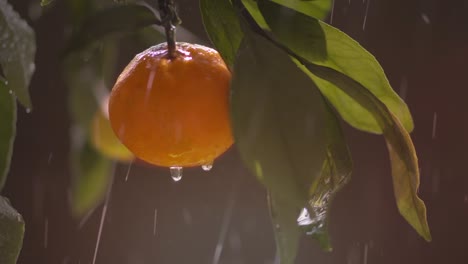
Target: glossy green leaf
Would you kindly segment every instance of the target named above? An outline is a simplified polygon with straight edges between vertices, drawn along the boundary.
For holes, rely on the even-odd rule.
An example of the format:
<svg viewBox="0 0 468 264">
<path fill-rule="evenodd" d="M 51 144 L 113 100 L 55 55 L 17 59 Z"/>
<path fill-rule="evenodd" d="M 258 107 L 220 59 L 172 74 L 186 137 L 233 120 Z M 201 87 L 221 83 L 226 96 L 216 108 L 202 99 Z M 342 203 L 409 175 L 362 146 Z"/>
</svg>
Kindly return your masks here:
<svg viewBox="0 0 468 264">
<path fill-rule="evenodd" d="M 271 207 L 275 229 L 275 234 L 279 253 L 283 263 L 287 264 L 292 262 L 296 255 L 300 230 L 296 221 L 301 209 L 308 206 L 309 190 L 320 176 L 322 165 L 326 155 L 327 126 L 325 105 L 322 97 L 312 81 L 293 63 L 287 54 L 262 37 L 261 38 L 247 29 L 234 66 L 231 101 L 231 118 L 235 140 L 241 156 L 247 166 L 268 189 L 272 200 Z"/>
<path fill-rule="evenodd" d="M 111 170 L 112 162 L 100 154 L 92 147 L 90 142 L 86 142 L 81 146 L 75 146 L 73 150 L 73 168 L 74 176 L 72 188 L 71 207 L 73 214 L 78 217 L 82 217 L 96 208 L 103 200 L 112 179 Z"/>
<path fill-rule="evenodd" d="M 360 83 L 386 105 L 390 110 L 399 119 L 408 131 L 412 131 L 414 126 L 411 115 L 407 106 L 391 87 L 382 68 L 373 55 L 367 51 L 353 39 L 337 29 L 323 22 L 281 6 L 270 1 L 260 1 L 258 7 L 262 13 L 250 12 L 261 27 L 264 20 L 268 22 L 268 27 L 263 29 L 272 31 L 275 37 L 292 51 L 309 62 L 331 68 L 347 75 Z M 314 79 L 321 91 L 327 98 L 342 117 L 346 121 L 355 128 L 369 132 L 381 134 L 383 132 L 373 115 L 368 109 L 333 85 L 322 82 L 318 79 Z"/>
<path fill-rule="evenodd" d="M 323 164 L 321 176 L 310 189 L 309 194 L 310 197 L 308 210 L 303 210 L 298 219 L 299 225 L 305 229 L 306 234 L 310 235 L 316 239 L 324 250 L 331 251 L 332 247 L 327 229 L 330 209 L 332 200 L 334 196 L 349 180 L 352 170 L 352 163 L 351 156 L 338 120 L 329 107 L 327 118 L 327 156 Z"/>
<path fill-rule="evenodd" d="M 291 204 L 287 201 L 278 196 L 276 196 L 272 193 L 268 193 L 268 203 L 273 226 L 276 244 L 277 254 L 282 264 L 291 264 L 295 263 L 302 231 L 301 230 L 296 219 L 300 212 L 300 209 L 291 206 Z"/>
<path fill-rule="evenodd" d="M 327 41 L 327 49 L 329 61 L 323 62 L 319 60 L 311 61 L 316 63 L 336 70 L 348 76 L 361 84 L 377 98 L 386 105 L 389 110 L 399 119 L 407 131 L 411 132 L 414 126 L 411 114 L 406 104 L 397 94 L 392 88 L 382 68 L 373 55 L 363 48 L 360 44 L 344 33 L 337 29 L 321 21 L 320 23 L 325 33 Z M 369 132 L 378 133 L 382 132 L 371 113 L 366 112 L 366 107 L 363 107 L 352 98 L 346 97 L 346 94 L 340 94 L 339 90 L 325 91 L 325 89 L 320 89 L 333 104 L 336 109 L 345 120 L 356 128 Z"/>
<path fill-rule="evenodd" d="M 266 186 L 274 194 L 282 199 L 286 199 L 294 206 L 302 209 L 308 199 L 308 191 L 313 182 L 320 176 L 321 166 L 325 156 L 326 139 L 325 124 L 325 107 L 321 96 L 311 80 L 292 62 L 287 54 L 265 39 L 247 31 L 243 44 L 239 50 L 235 66 L 231 88 L 231 117 L 236 144 L 245 163 Z"/>
<path fill-rule="evenodd" d="M 3 72 L 8 82 L 6 85 L 8 89 L 13 91 L 22 105 L 30 109 L 32 106 L 28 88 L 35 69 L 34 63 L 36 47 L 34 31 L 13 9 L 9 3 L 5 0 L 0 0 L 0 63 L 2 66 Z"/>
<path fill-rule="evenodd" d="M 419 187 L 420 177 L 417 158 L 414 146 L 408 133 L 399 120 L 381 101 L 360 83 L 342 73 L 327 67 L 307 63 L 303 67 L 304 71 L 309 71 L 309 75 L 322 79 L 323 82 L 328 82 L 339 88 L 339 89 L 368 110 L 374 117 L 381 129 L 386 140 L 390 156 L 395 197 L 399 211 L 412 227 L 427 241 L 431 240 L 430 230 L 427 222 L 426 209 L 423 201 L 418 197 L 417 192 Z"/>
<path fill-rule="evenodd" d="M 133 32 L 144 27 L 161 23 L 155 14 L 153 10 L 146 6 L 134 4 L 130 4 L 126 5 L 119 5 L 105 9 L 96 12 L 90 17 L 84 21 L 80 29 L 73 35 L 65 52 L 65 54 L 81 49 L 92 43 L 102 39 L 107 36 L 114 33 Z"/>
<path fill-rule="evenodd" d="M 204 25 L 210 39 L 223 58 L 227 65 L 232 66 L 234 62 L 234 59 L 242 39 L 243 34 L 235 11 L 229 0 L 200 0 L 200 7 Z"/>
<path fill-rule="evenodd" d="M 2 189 L 6 181 L 9 170 L 12 155 L 13 151 L 13 144 L 15 139 L 16 131 L 16 120 L 17 116 L 16 107 L 17 109 L 15 96 L 11 94 L 4 84 L 0 82 L 0 190 Z"/>
<path fill-rule="evenodd" d="M 16 264 L 18 257 L 22 247 L 25 228 L 25 224 L 23 219 L 21 215 L 12 207 L 8 199 L 4 197 L 0 196 L 0 263 L 5 264 Z"/>
<path fill-rule="evenodd" d="M 267 23 L 264 19 L 263 16 L 258 8 L 258 3 L 257 5 L 258 0 L 241 0 L 242 3 L 248 12 L 254 17 L 257 24 L 262 28 L 266 29 L 268 28 L 268 24 Z"/>
<path fill-rule="evenodd" d="M 273 32 L 275 37 L 282 43 L 294 52 L 304 58 L 310 60 L 315 60 L 323 61 L 327 60 L 327 47 L 325 34 L 318 20 L 312 17 L 307 16 L 288 8 L 281 7 L 280 5 L 273 3 L 268 0 L 263 0 L 258 2 L 258 7 L 261 12 L 262 16 L 266 21 L 269 29 Z"/>
<path fill-rule="evenodd" d="M 316 18 L 322 20 L 327 18 L 333 4 L 333 0 L 259 0 L 259 2 L 266 1 L 271 1 L 284 6 L 292 9 L 311 17 Z"/>
<path fill-rule="evenodd" d="M 291 206 L 288 202 L 278 197 L 271 193 L 269 195 L 269 202 L 270 210 L 279 257 L 282 263 L 293 263 L 296 257 L 300 236 L 304 233 L 311 236 L 318 241 L 321 247 L 329 252 L 332 248 L 328 232 L 328 218 L 330 210 L 330 204 L 333 197 L 338 191 L 349 179 L 352 168 L 352 163 L 349 151 L 338 121 L 334 113 L 329 109 L 327 116 L 327 123 L 326 127 L 327 135 L 327 156 L 323 164 L 320 177 L 314 182 L 309 191 L 308 207 L 301 210 Z"/>
</svg>

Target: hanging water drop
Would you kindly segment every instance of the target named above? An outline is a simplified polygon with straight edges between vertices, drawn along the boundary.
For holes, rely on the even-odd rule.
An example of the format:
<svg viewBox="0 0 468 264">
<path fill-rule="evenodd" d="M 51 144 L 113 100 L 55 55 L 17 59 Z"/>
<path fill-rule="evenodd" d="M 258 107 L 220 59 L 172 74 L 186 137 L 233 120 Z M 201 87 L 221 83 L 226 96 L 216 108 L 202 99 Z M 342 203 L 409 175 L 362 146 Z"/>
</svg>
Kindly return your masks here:
<svg viewBox="0 0 468 264">
<path fill-rule="evenodd" d="M 173 166 L 175 167 L 170 167 L 170 172 L 172 179 L 176 182 L 180 181 L 182 178 L 183 171 L 183 167 L 177 166 Z"/>
<path fill-rule="evenodd" d="M 210 171 L 213 167 L 213 162 L 211 162 L 206 164 L 205 164 L 201 166 L 204 171 Z"/>
</svg>

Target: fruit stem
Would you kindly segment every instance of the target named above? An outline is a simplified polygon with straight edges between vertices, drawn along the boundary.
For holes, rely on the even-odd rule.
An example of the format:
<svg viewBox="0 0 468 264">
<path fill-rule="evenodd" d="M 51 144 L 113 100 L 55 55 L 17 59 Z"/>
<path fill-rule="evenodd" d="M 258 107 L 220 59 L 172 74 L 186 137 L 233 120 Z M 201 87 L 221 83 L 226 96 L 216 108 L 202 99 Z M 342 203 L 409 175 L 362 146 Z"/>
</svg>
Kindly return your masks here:
<svg viewBox="0 0 468 264">
<path fill-rule="evenodd" d="M 180 24 L 181 21 L 177 14 L 174 2 L 174 0 L 158 0 L 159 6 L 160 17 L 163 25 L 165 29 L 166 39 L 167 39 L 168 51 L 169 58 L 174 58 L 176 55 L 176 43 L 175 38 L 176 26 Z"/>
</svg>

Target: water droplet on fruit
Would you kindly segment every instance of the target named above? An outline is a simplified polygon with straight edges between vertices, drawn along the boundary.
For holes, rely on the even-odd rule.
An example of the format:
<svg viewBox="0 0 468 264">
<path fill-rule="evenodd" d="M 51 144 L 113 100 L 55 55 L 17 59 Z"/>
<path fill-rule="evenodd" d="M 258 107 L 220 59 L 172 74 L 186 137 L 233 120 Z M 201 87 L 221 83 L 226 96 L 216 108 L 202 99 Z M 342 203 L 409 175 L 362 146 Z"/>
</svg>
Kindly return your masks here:
<svg viewBox="0 0 468 264">
<path fill-rule="evenodd" d="M 182 178 L 183 171 L 183 167 L 177 166 L 173 166 L 175 167 L 170 167 L 170 172 L 172 179 L 176 182 L 180 181 Z"/>
<path fill-rule="evenodd" d="M 210 171 L 213 167 L 213 162 L 211 162 L 206 164 L 205 164 L 201 166 L 204 171 Z"/>
</svg>

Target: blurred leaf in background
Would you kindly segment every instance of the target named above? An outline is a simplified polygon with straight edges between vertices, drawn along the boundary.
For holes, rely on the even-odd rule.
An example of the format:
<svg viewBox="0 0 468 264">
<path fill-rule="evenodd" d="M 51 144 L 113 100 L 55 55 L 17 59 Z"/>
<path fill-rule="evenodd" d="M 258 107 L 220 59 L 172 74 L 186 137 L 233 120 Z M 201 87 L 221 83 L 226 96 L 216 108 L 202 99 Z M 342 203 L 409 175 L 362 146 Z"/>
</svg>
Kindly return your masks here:
<svg viewBox="0 0 468 264">
<path fill-rule="evenodd" d="M 43 6 L 43 7 L 48 5 L 52 3 L 54 0 L 41 0 L 41 6 Z"/>
<path fill-rule="evenodd" d="M 35 35 L 31 27 L 15 12 L 10 4 L 5 0 L 0 0 L 0 112 L 0 190 L 2 189 L 6 181 L 10 166 L 16 132 L 16 128 L 17 108 L 16 99 L 26 108 L 28 112 L 31 111 L 32 105 L 29 93 L 29 84 L 35 69 L 34 61 L 36 48 Z M 16 262 L 22 246 L 24 231 L 24 222 L 21 215 L 12 207 L 7 199 L 0 196 L 0 263 L 5 264 L 16 264 Z"/>
<path fill-rule="evenodd" d="M 74 125 L 71 135 L 72 147 L 72 166 L 73 174 L 71 202 L 71 208 L 74 215 L 79 218 L 87 215 L 95 209 L 103 200 L 113 178 L 110 164 L 114 161 L 127 162 L 133 162 L 133 156 L 116 138 L 108 123 L 107 104 L 108 96 L 116 77 L 116 64 L 122 54 L 119 43 L 127 37 L 132 38 L 132 46 L 138 45 L 138 42 L 152 43 L 163 40 L 161 33 L 149 26 L 160 23 L 153 10 L 147 6 L 132 4 L 106 6 L 100 9 L 90 6 L 88 10 L 95 10 L 89 14 L 81 14 L 85 17 L 76 20 L 81 21 L 70 38 L 65 53 L 64 70 L 65 78 L 69 91 L 69 103 L 70 111 Z M 75 6 L 80 4 L 72 2 Z"/>
<path fill-rule="evenodd" d="M 16 100 L 15 96 L 11 93 L 9 91 L 4 84 L 0 81 L 0 191 L 1 191 L 6 181 L 9 170 L 12 155 L 13 151 L 13 144 L 15 139 L 16 131 L 16 124 L 17 112 Z"/>
<path fill-rule="evenodd" d="M 117 33 L 125 33 L 134 32 L 144 27 L 152 25 L 156 25 L 161 23 L 156 16 L 155 11 L 146 6 L 134 4 L 129 4 L 127 5 L 119 5 L 99 10 L 95 12 L 87 18 L 73 35 L 66 50 L 67 53 L 82 49 L 91 43 L 101 40 L 105 37 Z"/>
<path fill-rule="evenodd" d="M 11 90 L 16 96 L 22 105 L 30 110 L 32 105 L 28 89 L 30 81 L 35 69 L 34 61 L 36 49 L 35 34 L 33 30 L 13 9 L 9 3 L 5 0 L 0 0 L 0 63 L 2 67 L 4 75 L 7 81 L 5 84 L 7 89 Z"/>
<path fill-rule="evenodd" d="M 22 217 L 11 205 L 8 199 L 4 197 L 0 196 L 0 263 L 5 264 L 16 264 L 17 259 L 21 250 L 23 242 L 23 237 L 25 229 L 25 224 Z"/>
</svg>

